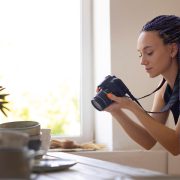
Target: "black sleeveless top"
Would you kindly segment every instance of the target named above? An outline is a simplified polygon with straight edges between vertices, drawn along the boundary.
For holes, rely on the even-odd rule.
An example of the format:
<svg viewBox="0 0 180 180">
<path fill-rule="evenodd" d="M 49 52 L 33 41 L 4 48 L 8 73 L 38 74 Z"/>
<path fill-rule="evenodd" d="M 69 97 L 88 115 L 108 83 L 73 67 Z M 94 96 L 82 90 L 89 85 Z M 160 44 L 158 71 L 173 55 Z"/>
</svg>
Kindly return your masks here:
<svg viewBox="0 0 180 180">
<path fill-rule="evenodd" d="M 177 124 L 179 116 L 179 112 L 180 114 L 179 109 L 179 104 L 180 106 L 179 101 L 176 101 L 176 102 L 170 109 L 172 113 L 174 118 L 175 124 Z M 167 104 L 172 94 L 172 91 L 169 85 L 167 85 L 164 95 L 164 99 L 166 104 Z"/>
</svg>

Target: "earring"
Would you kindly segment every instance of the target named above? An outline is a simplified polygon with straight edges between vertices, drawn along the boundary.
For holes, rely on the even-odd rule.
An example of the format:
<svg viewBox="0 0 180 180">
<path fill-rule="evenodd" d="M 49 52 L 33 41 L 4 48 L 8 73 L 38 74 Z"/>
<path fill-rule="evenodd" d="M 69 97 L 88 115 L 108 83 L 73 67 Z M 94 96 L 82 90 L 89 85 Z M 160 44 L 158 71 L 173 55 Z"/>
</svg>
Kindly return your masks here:
<svg viewBox="0 0 180 180">
<path fill-rule="evenodd" d="M 171 60 L 175 59 L 174 58 L 174 55 L 171 55 Z"/>
</svg>

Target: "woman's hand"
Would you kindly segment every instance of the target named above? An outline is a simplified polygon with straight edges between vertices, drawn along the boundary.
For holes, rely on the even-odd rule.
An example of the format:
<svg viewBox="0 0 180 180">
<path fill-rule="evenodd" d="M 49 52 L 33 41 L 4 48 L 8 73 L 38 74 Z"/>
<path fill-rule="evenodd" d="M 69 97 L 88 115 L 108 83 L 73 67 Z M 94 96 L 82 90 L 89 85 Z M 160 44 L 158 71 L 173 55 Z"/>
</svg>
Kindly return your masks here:
<svg viewBox="0 0 180 180">
<path fill-rule="evenodd" d="M 106 95 L 108 96 L 107 97 L 113 101 L 114 101 L 111 105 L 106 108 L 105 107 L 105 111 L 113 113 L 112 112 L 118 111 L 122 108 L 127 109 L 131 109 L 132 104 L 134 103 L 130 98 L 126 97 L 118 97 L 110 93 Z"/>
</svg>

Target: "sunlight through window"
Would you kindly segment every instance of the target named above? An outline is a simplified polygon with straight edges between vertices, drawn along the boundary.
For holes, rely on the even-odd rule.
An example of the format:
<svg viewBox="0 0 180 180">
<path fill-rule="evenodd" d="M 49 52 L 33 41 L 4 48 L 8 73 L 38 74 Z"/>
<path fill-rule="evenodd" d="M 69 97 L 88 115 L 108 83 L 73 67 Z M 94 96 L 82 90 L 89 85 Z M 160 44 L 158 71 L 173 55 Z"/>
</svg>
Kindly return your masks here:
<svg viewBox="0 0 180 180">
<path fill-rule="evenodd" d="M 80 0 L 33 0 L 29 1 L 25 0 L 7 0 L 5 1 L 0 1 L 0 74 L 0 85 L 4 86 L 10 95 L 8 97 L 10 112 L 8 112 L 8 118 L 0 117 L 4 121 L 28 120 L 32 120 L 40 122 L 42 127 L 47 127 L 52 128 L 52 133 L 57 134 L 73 136 L 80 134 L 80 105 L 79 101 L 80 85 Z"/>
</svg>

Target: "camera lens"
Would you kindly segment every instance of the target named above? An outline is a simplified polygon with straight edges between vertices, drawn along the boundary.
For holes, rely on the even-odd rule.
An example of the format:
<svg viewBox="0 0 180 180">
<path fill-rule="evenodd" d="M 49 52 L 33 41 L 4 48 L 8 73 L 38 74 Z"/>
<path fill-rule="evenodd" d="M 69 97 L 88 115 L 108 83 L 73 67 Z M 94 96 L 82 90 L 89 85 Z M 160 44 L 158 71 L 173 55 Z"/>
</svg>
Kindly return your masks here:
<svg viewBox="0 0 180 180">
<path fill-rule="evenodd" d="M 93 98 L 95 99 L 91 100 L 92 105 L 98 110 L 101 111 L 103 110 L 111 104 L 112 104 L 112 101 L 106 96 L 108 92 L 107 90 L 102 90 Z"/>
<path fill-rule="evenodd" d="M 97 98 L 96 100 L 93 100 L 91 101 L 94 107 L 100 111 L 104 110 L 103 109 L 103 107 L 97 102 Z"/>
</svg>

